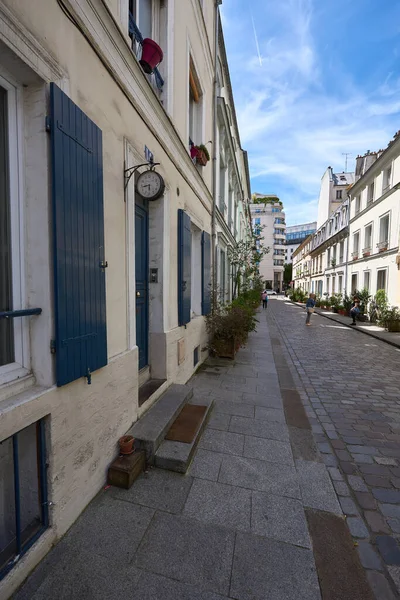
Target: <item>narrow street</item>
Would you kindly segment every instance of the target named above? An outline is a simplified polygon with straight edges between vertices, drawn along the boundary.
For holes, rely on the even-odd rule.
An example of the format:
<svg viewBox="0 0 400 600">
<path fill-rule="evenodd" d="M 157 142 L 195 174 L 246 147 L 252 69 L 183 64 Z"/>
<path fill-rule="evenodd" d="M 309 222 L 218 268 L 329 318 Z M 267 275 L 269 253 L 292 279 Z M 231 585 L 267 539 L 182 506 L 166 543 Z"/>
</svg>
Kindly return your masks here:
<svg viewBox="0 0 400 600">
<path fill-rule="evenodd" d="M 272 299 L 267 310 L 259 313 L 259 325 L 246 347 L 240 350 L 235 361 L 213 361 L 189 382 L 197 399 L 207 396 L 215 399 L 214 411 L 202 437 L 192 465 L 185 476 L 155 468 L 140 477 L 128 491 L 111 487 L 101 492 L 53 551 L 47 556 L 15 596 L 15 600 L 100 600 L 121 597 L 146 600 L 334 600 L 391 600 L 397 597 L 396 584 L 400 585 L 400 551 L 396 542 L 400 527 L 400 400 L 398 381 L 399 352 L 394 348 L 314 314 L 311 327 L 305 327 L 303 309 L 281 299 Z"/>
</svg>

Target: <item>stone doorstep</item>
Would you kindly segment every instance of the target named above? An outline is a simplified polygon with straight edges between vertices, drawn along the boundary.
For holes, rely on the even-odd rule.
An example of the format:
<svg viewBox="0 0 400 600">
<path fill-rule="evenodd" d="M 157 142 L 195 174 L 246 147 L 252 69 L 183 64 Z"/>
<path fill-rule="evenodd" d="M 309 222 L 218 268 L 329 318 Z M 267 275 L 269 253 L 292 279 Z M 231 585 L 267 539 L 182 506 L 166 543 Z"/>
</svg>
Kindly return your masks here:
<svg viewBox="0 0 400 600">
<path fill-rule="evenodd" d="M 135 438 L 137 447 L 146 451 L 146 458 L 150 463 L 170 427 L 186 403 L 193 396 L 193 389 L 185 385 L 172 384 L 167 390 L 153 405 L 132 427 L 127 433 Z"/>
<path fill-rule="evenodd" d="M 206 405 L 207 408 L 193 442 L 189 443 L 185 443 L 168 440 L 164 440 L 159 447 L 154 458 L 154 462 L 156 467 L 185 474 L 192 460 L 203 431 L 206 426 L 214 406 L 214 400 L 210 397 L 199 398 L 195 397 L 188 401 L 191 404 Z"/>
</svg>

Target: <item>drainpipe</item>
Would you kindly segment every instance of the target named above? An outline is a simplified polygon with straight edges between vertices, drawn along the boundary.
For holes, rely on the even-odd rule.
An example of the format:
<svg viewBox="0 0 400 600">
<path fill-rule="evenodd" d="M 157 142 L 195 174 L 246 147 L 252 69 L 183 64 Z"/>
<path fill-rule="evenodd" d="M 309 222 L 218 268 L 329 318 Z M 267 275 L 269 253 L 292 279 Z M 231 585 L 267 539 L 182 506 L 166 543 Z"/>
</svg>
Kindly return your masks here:
<svg viewBox="0 0 400 600">
<path fill-rule="evenodd" d="M 214 51 L 214 77 L 213 120 L 213 167 L 212 208 L 211 233 L 211 243 L 212 249 L 211 256 L 212 278 L 212 286 L 213 308 L 215 307 L 217 286 L 217 262 L 216 231 L 217 199 L 217 152 L 218 150 L 216 141 L 217 135 L 217 113 L 218 91 L 218 79 L 217 75 L 218 57 L 219 31 L 219 6 L 222 4 L 222 0 L 215 0 L 215 28 Z"/>
<path fill-rule="evenodd" d="M 348 209 L 347 213 L 348 223 L 347 228 L 348 226 L 348 231 L 346 249 L 346 254 L 345 273 L 345 280 L 344 293 L 347 294 L 348 271 L 349 254 L 350 238 L 350 200 L 348 203 Z"/>
</svg>

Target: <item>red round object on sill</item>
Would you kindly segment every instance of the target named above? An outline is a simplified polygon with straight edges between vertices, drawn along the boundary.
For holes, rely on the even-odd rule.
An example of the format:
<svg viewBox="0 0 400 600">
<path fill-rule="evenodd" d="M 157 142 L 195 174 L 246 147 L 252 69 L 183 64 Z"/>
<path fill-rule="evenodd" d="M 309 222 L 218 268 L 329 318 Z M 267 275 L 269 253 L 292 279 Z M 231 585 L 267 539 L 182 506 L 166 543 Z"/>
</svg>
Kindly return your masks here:
<svg viewBox="0 0 400 600">
<path fill-rule="evenodd" d="M 140 61 L 139 61 L 143 69 L 147 74 L 151 74 L 159 63 L 163 60 L 163 52 L 159 45 L 153 40 L 149 38 L 144 38 L 142 45 L 142 55 Z"/>
</svg>

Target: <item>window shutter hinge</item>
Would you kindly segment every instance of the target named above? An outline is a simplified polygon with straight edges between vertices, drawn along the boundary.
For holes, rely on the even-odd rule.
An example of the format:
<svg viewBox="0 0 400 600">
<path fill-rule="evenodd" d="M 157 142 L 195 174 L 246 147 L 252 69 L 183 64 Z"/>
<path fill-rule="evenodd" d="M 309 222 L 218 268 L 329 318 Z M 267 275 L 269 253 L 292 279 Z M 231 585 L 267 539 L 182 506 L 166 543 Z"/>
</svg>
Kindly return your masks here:
<svg viewBox="0 0 400 600">
<path fill-rule="evenodd" d="M 45 119 L 45 128 L 47 132 L 50 132 L 51 130 L 51 118 L 50 116 L 46 116 Z"/>
<path fill-rule="evenodd" d="M 51 354 L 55 354 L 56 352 L 56 342 L 53 338 L 51 341 L 50 339 L 50 350 Z"/>
</svg>

